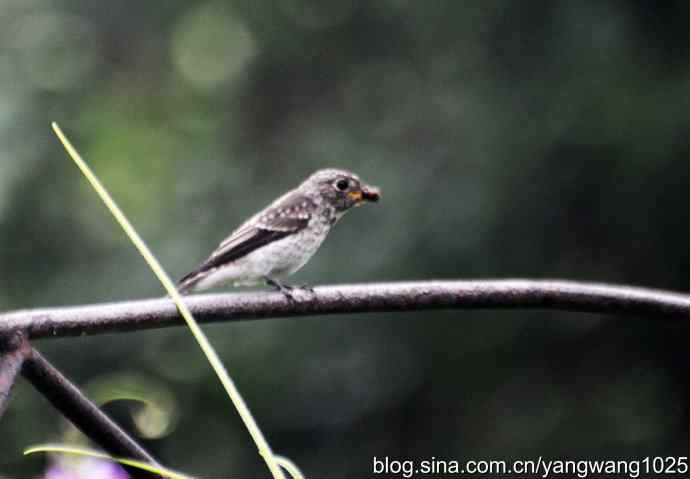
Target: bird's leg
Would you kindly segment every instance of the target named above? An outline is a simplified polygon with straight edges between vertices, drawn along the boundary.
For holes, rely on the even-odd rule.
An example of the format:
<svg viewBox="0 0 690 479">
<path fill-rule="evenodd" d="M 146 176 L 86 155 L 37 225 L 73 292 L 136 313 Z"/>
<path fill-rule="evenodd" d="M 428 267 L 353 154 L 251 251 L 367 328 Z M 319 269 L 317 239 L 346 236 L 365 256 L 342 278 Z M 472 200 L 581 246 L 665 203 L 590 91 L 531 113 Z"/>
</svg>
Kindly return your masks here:
<svg viewBox="0 0 690 479">
<path fill-rule="evenodd" d="M 288 300 L 295 301 L 292 293 L 294 287 L 283 283 L 279 281 L 268 276 L 265 276 L 264 279 L 268 285 L 274 287 L 278 291 L 285 295 Z"/>
<path fill-rule="evenodd" d="M 275 288 L 282 293 L 289 299 L 294 299 L 293 295 L 293 291 L 297 289 L 306 291 L 313 294 L 315 290 L 311 286 L 307 284 L 293 285 L 286 284 L 268 276 L 265 276 L 264 278 L 267 284 Z"/>
<path fill-rule="evenodd" d="M 292 286 L 293 289 L 296 288 L 306 291 L 313 294 L 314 292 L 314 288 L 308 284 L 300 284 L 298 285 Z"/>
</svg>

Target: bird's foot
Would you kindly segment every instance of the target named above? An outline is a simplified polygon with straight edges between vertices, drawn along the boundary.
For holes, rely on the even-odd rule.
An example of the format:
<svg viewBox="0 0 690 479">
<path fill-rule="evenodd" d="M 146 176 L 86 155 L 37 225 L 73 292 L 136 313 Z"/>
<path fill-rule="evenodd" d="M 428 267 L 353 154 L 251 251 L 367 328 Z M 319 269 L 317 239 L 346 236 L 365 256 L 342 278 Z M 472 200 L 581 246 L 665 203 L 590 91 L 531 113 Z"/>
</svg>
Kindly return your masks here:
<svg viewBox="0 0 690 479">
<path fill-rule="evenodd" d="M 269 277 L 264 278 L 268 285 L 274 287 L 278 291 L 282 293 L 288 300 L 292 301 L 296 301 L 294 295 L 294 291 L 305 291 L 314 294 L 314 288 L 306 284 L 296 285 L 290 285 Z"/>
<path fill-rule="evenodd" d="M 266 276 L 264 279 L 268 285 L 274 287 L 278 291 L 282 293 L 289 301 L 294 302 L 296 301 L 293 294 L 294 287 L 272 278 Z"/>
<path fill-rule="evenodd" d="M 313 294 L 315 293 L 314 288 L 308 284 L 301 284 L 297 285 L 291 286 L 293 289 L 297 289 L 305 291 L 310 293 Z"/>
</svg>

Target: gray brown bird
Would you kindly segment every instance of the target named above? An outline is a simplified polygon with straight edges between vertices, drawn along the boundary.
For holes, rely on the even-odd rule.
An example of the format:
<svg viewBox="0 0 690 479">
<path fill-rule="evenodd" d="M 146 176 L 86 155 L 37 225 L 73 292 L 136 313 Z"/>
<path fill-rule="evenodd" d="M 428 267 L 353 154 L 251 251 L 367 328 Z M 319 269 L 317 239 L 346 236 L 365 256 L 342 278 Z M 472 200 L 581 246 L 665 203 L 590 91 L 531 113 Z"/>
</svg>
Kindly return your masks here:
<svg viewBox="0 0 690 479">
<path fill-rule="evenodd" d="M 366 201 L 377 202 L 381 195 L 377 188 L 362 183 L 358 176 L 348 171 L 337 169 L 323 169 L 314 173 L 296 188 L 288 192 L 245 222 L 220 244 L 207 260 L 180 280 L 178 287 L 181 292 L 199 291 L 226 284 L 235 285 L 250 285 L 264 282 L 275 287 L 290 297 L 291 286 L 281 283 L 283 279 L 299 270 L 316 252 L 333 226 L 349 209 Z"/>
</svg>

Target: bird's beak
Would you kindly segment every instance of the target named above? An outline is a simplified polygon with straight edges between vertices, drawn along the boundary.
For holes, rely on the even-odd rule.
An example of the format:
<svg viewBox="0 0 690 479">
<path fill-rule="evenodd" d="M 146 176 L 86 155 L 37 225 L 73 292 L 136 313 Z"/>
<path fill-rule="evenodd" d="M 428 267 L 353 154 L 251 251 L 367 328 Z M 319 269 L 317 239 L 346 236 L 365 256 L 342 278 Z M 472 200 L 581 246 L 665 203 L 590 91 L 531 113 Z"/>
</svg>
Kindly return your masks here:
<svg viewBox="0 0 690 479">
<path fill-rule="evenodd" d="M 380 190 L 375 187 L 367 185 L 363 185 L 361 189 L 361 196 L 362 200 L 374 202 L 378 202 L 380 198 Z"/>
<path fill-rule="evenodd" d="M 362 185 L 361 190 L 352 191 L 348 193 L 348 197 L 353 200 L 355 205 L 358 206 L 362 204 L 365 201 L 377 202 L 380 197 L 380 191 L 378 188 L 367 185 Z"/>
</svg>

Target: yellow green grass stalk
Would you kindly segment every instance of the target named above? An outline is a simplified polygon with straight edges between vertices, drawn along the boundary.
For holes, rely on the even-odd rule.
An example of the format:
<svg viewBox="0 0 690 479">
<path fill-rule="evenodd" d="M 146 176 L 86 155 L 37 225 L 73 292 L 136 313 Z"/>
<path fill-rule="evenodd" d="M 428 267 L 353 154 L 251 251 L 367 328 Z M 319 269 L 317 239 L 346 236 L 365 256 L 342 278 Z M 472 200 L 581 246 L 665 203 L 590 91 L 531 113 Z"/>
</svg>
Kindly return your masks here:
<svg viewBox="0 0 690 479">
<path fill-rule="evenodd" d="M 59 453 L 91 457 L 110 460 L 126 466 L 132 467 L 156 474 L 166 478 L 175 479 L 195 479 L 190 476 L 165 468 L 157 467 L 141 461 L 125 458 L 109 456 L 108 454 L 84 448 L 69 446 L 49 444 L 44 444 L 31 447 L 24 450 L 24 455 L 28 455 L 36 453 Z"/>
<path fill-rule="evenodd" d="M 274 479 L 285 479 L 281 466 L 252 415 L 238 390 L 218 356 L 177 290 L 174 284 L 161 265 L 115 202 L 109 193 L 69 141 L 57 124 L 53 122 L 52 127 L 65 149 L 97 193 L 143 257 L 177 307 L 203 352 L 227 393 L 255 443 L 259 453 L 265 461 Z M 280 458 L 286 470 L 296 479 L 302 479 L 302 475 L 293 463 Z"/>
</svg>

